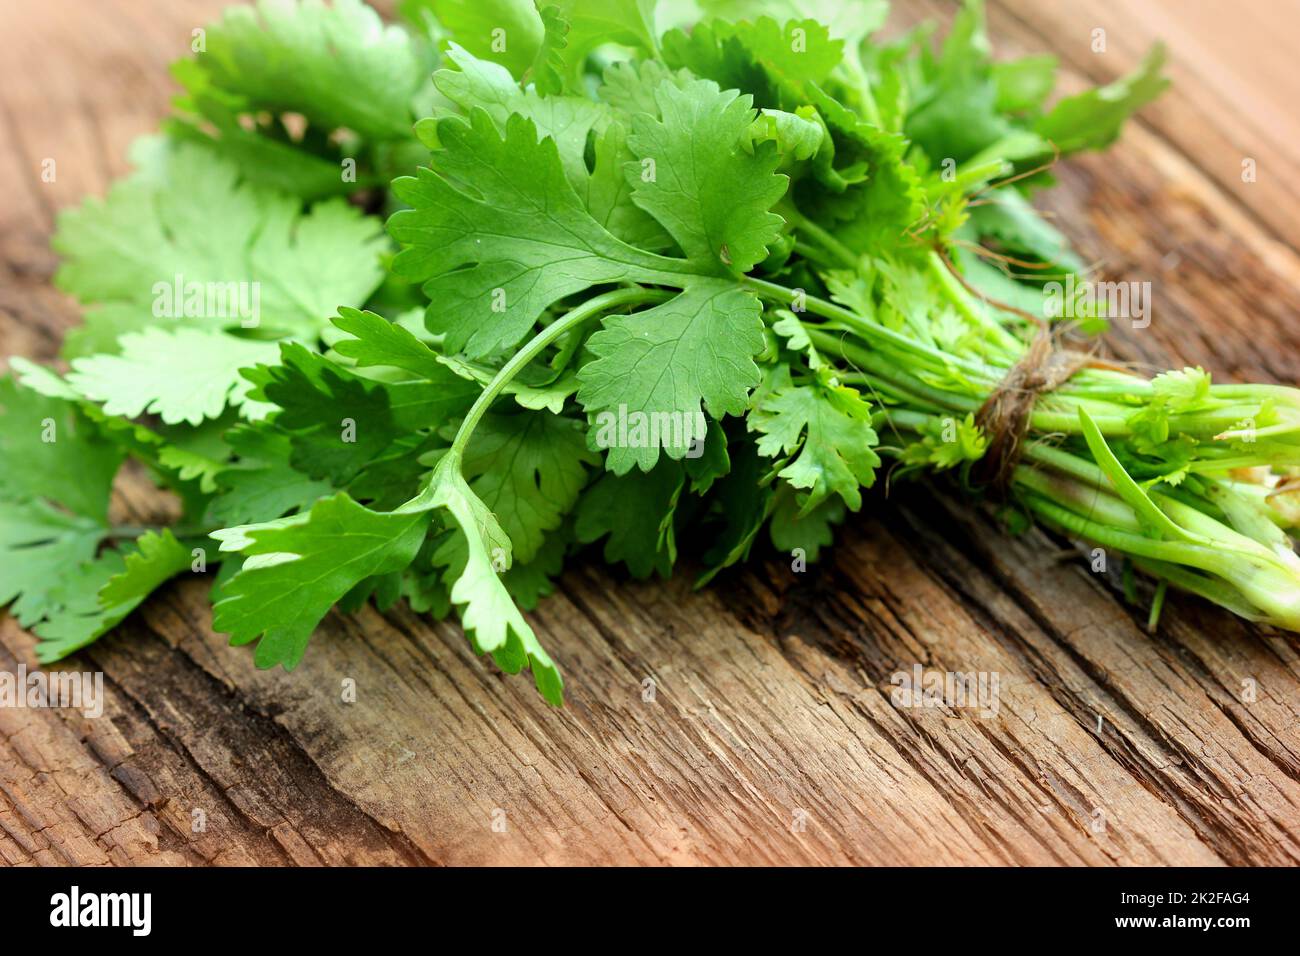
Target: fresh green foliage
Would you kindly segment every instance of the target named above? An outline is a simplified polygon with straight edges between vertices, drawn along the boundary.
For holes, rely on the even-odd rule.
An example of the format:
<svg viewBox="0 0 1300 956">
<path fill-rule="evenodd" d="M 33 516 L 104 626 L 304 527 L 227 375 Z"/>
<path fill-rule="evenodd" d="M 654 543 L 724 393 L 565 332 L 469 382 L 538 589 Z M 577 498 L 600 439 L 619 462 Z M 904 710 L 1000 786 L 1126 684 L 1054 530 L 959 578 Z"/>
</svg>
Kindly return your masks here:
<svg viewBox="0 0 1300 956">
<path fill-rule="evenodd" d="M 240 368 L 273 359 L 278 351 L 273 344 L 242 339 L 215 331 L 187 328 L 167 330 L 148 328 L 141 332 L 123 334 L 118 341 L 121 354 L 101 354 L 74 360 L 68 383 L 89 401 L 101 402 L 104 413 L 134 418 L 146 412 L 159 415 L 164 423 L 197 425 L 205 419 L 220 418 L 228 403 L 241 407 L 253 418 L 261 409 L 247 400 L 252 384 L 239 374 Z"/>
<path fill-rule="evenodd" d="M 490 413 L 482 418 L 465 452 L 462 470 L 475 496 L 492 512 L 512 543 L 513 559 L 529 563 L 543 547 L 545 534 L 560 527 L 562 516 L 572 509 L 588 479 L 588 467 L 599 464 L 599 458 L 587 450 L 582 425 L 574 419 L 545 412 L 516 411 L 506 415 Z"/>
<path fill-rule="evenodd" d="M 260 638 L 255 661 L 264 668 L 280 664 L 292 669 L 301 659 L 310 636 L 327 612 L 360 582 L 375 576 L 399 572 L 411 563 L 423 539 L 430 518 L 426 509 L 397 514 L 374 513 L 341 494 L 318 500 L 308 513 L 259 524 L 245 525 L 213 533 L 224 551 L 238 551 L 245 556 L 241 570 L 226 584 L 214 609 L 214 627 L 231 634 L 232 643 L 245 644 Z"/>
<path fill-rule="evenodd" d="M 199 89 L 221 93 L 242 112 L 300 111 L 312 125 L 330 131 L 346 128 L 370 140 L 402 139 L 410 136 L 416 92 L 427 83 L 428 63 L 405 30 L 384 25 L 376 12 L 359 0 L 337 0 L 331 5 L 305 0 L 261 0 L 254 6 L 231 6 L 217 23 L 206 29 L 201 56 L 179 62 L 177 72 L 191 81 L 191 96 Z"/>
<path fill-rule="evenodd" d="M 316 338 L 340 302 L 363 301 L 380 284 L 382 240 L 376 222 L 337 198 L 305 208 L 297 198 L 249 183 L 239 165 L 200 145 L 146 141 L 135 151 L 139 172 L 113 186 L 103 201 L 94 200 L 61 214 L 53 246 L 64 258 L 55 281 L 89 308 L 86 327 L 70 339 L 69 357 L 120 351 L 120 336 L 127 332 L 180 327 Z"/>
<path fill-rule="evenodd" d="M 860 486 L 872 486 L 880 459 L 873 450 L 878 438 L 871 426 L 871 408 L 853 389 L 843 386 L 791 386 L 775 392 L 764 400 L 750 415 L 749 426 L 762 434 L 757 445 L 759 453 L 773 459 L 790 456 L 791 461 L 777 473 L 793 488 L 808 491 L 800 512 L 803 517 L 823 502 L 829 494 L 836 493 L 854 512 L 861 507 Z"/>
<path fill-rule="evenodd" d="M 979 411 L 1049 323 L 1047 279 L 1086 284 L 1092 277 L 1030 200 L 1061 155 L 1110 145 L 1128 117 L 1164 89 L 1159 48 L 1130 77 L 1053 102 L 1055 58 L 994 59 L 977 0 L 963 3 L 940 47 L 925 29 L 883 42 L 884 0 L 702 0 L 700 13 L 650 0 L 402 0 L 404 26 L 386 25 L 359 0 L 263 0 L 228 11 L 173 70 L 186 89 L 164 134 L 136 148 L 134 175 L 59 219 L 60 284 L 87 308 L 85 325 L 68 336 L 66 376 L 17 358 L 0 392 L 0 601 L 41 636 L 40 657 L 52 661 L 95 640 L 170 578 L 220 563 L 213 622 L 265 666 L 295 667 L 326 614 L 405 600 L 419 613 L 457 613 L 473 647 L 511 674 L 528 667 L 546 701 L 562 702 L 562 678 L 523 613 L 551 592 L 568 556 L 585 547 L 636 577 L 672 574 L 681 554 L 705 582 L 764 546 L 816 561 L 849 513 L 888 502 L 863 490 L 911 475 L 944 473 L 970 490 L 1006 495 L 1011 510 L 1133 562 L 1165 583 L 1194 592 L 1248 617 L 1300 630 L 1300 566 L 1287 537 L 1300 512 L 1286 497 L 1300 466 L 1300 393 L 1278 386 L 1218 385 L 1199 367 L 1146 377 L 1088 365 L 1026 407 L 1025 433 L 1006 487 L 984 488 L 981 466 L 1009 423 Z M 173 528 L 129 526 L 109 506 L 111 485 L 128 457 L 176 495 L 184 514 Z M 1107 318 L 1094 303 L 1072 318 L 1094 325 Z"/>
<path fill-rule="evenodd" d="M 646 416 L 666 414 L 684 420 L 699 413 L 702 404 L 715 417 L 744 414 L 748 391 L 759 382 L 760 374 L 754 358 L 763 346 L 761 308 L 754 296 L 719 283 L 689 289 L 665 304 L 631 315 L 611 318 L 586 343 L 593 358 L 579 374 L 582 386 L 577 396 L 589 413 L 616 414 L 619 409 Z M 615 446 L 607 452 L 608 469 L 622 475 L 634 465 L 648 471 L 659 458 L 661 450 L 673 458 L 681 458 L 690 449 L 678 433 L 661 434 L 656 441 Z"/>
<path fill-rule="evenodd" d="M 234 6 L 193 40 L 197 55 L 177 62 L 172 71 L 186 91 L 178 100 L 179 114 L 164 127 L 174 138 L 207 144 L 235 163 L 247 180 L 307 199 L 346 194 L 362 186 L 383 186 L 385 177 L 416 158 L 411 126 L 429 96 L 429 74 L 435 55 L 425 36 L 384 24 L 377 13 L 360 0 L 337 0 L 331 6 L 314 0 L 261 0 L 254 6 Z"/>
<path fill-rule="evenodd" d="M 460 611 L 462 624 L 478 653 L 491 653 L 500 668 L 516 674 L 526 665 L 531 669 L 539 689 L 547 700 L 558 706 L 562 701 L 562 679 L 503 584 L 501 574 L 511 569 L 511 543 L 496 518 L 460 475 L 457 454 L 447 454 L 431 477 L 425 495 L 428 505 L 445 511 L 447 525 L 463 549 L 452 566 L 450 600 Z"/>
<path fill-rule="evenodd" d="M 57 659 L 98 637 L 125 614 L 112 615 L 111 605 L 100 611 L 96 595 L 123 566 L 122 555 L 117 550 L 98 551 L 109 535 L 108 506 L 112 482 L 124 455 L 73 403 L 17 386 L 10 377 L 0 379 L 0 490 L 0 603 L 7 604 L 21 625 L 32 628 L 43 640 L 37 651 L 43 660 Z"/>
</svg>

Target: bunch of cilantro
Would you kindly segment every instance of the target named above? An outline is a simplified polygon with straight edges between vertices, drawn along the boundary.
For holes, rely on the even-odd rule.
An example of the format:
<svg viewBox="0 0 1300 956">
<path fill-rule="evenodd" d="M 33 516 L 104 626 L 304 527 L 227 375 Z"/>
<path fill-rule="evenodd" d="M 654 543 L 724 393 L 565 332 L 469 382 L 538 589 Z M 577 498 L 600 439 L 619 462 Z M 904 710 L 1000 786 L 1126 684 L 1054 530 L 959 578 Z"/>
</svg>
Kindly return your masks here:
<svg viewBox="0 0 1300 956">
<path fill-rule="evenodd" d="M 940 46 L 925 27 L 888 42 L 874 36 L 887 14 L 883 0 L 666 3 L 638 0 L 404 0 L 394 26 L 357 0 L 263 0 L 227 11 L 173 70 L 183 90 L 161 134 L 136 144 L 134 175 L 58 221 L 59 285 L 83 303 L 86 322 L 64 342 L 65 374 L 16 359 L 0 385 L 0 601 L 40 637 L 39 657 L 52 662 L 97 639 L 169 577 L 216 565 L 214 627 L 256 647 L 257 665 L 294 667 L 329 609 L 408 603 L 437 616 L 455 609 L 473 646 L 511 673 L 529 666 L 546 700 L 561 702 L 562 680 L 523 614 L 545 596 L 568 555 L 591 544 L 637 577 L 670 573 L 682 548 L 704 567 L 701 582 L 747 556 L 760 538 L 813 560 L 880 475 L 953 470 L 972 488 L 991 439 L 979 409 L 1042 333 L 1052 281 L 1089 279 L 1059 233 L 1028 202 L 1060 156 L 1112 143 L 1126 118 L 1164 88 L 1158 48 L 1131 77 L 1051 104 L 1056 62 L 1046 55 L 995 63 L 978 2 L 965 3 Z M 1013 510 L 1126 558 L 1161 582 L 1189 589 L 1252 619 L 1300 628 L 1300 570 L 1286 533 L 1299 516 L 1286 495 L 1300 459 L 1300 393 L 1276 386 L 1216 385 L 1198 368 L 1146 378 L 1094 362 L 1035 400 L 1003 495 Z M 128 459 L 145 467 L 183 512 L 174 526 L 116 525 L 108 509 L 113 481 Z M 1097 326 L 1086 303 L 1071 325 Z"/>
</svg>

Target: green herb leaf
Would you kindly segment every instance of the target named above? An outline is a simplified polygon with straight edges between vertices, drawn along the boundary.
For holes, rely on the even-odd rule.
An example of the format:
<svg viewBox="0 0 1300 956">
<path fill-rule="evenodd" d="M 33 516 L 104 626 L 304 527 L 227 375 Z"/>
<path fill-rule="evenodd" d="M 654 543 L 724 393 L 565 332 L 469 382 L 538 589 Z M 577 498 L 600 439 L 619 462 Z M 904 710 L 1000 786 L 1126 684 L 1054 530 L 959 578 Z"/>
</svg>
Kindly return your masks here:
<svg viewBox="0 0 1300 956">
<path fill-rule="evenodd" d="M 530 626 L 515 606 L 499 575 L 511 567 L 511 544 L 493 515 L 459 475 L 454 456 L 447 456 L 440 464 L 432 480 L 428 500 L 432 506 L 444 508 L 465 542 L 464 563 L 458 571 L 449 599 L 460 609 L 461 621 L 477 653 L 491 653 L 498 666 L 509 673 L 517 673 L 525 666 L 530 667 L 539 690 L 545 699 L 559 707 L 563 701 L 563 684 L 557 669 L 538 641 Z"/>
<path fill-rule="evenodd" d="M 1154 100 L 1170 83 L 1161 73 L 1166 57 L 1164 46 L 1157 44 L 1133 73 L 1111 84 L 1063 99 L 1036 124 L 1036 133 L 1054 143 L 1063 153 L 1105 148 L 1117 138 L 1124 122 L 1138 109 Z"/>
<path fill-rule="evenodd" d="M 777 473 L 795 488 L 809 491 L 800 508 L 800 517 L 806 516 L 831 494 L 837 494 L 853 512 L 861 507 L 860 486 L 871 487 L 880 459 L 873 450 L 877 437 L 871 426 L 870 408 L 853 390 L 843 386 L 818 387 L 796 386 L 776 392 L 749 416 L 750 427 L 760 433 L 758 448 L 761 454 L 771 457 L 794 455 L 793 459 Z"/>
<path fill-rule="evenodd" d="M 463 473 L 475 495 L 493 514 L 512 543 L 514 559 L 525 564 L 533 560 L 542 547 L 546 533 L 559 528 L 562 516 L 572 509 L 587 479 L 587 466 L 598 464 L 598 458 L 587 450 L 581 422 L 545 413 L 524 412 L 509 415 L 487 414 L 480 423 L 465 451 Z"/>
<path fill-rule="evenodd" d="M 159 415 L 164 423 L 186 422 L 195 426 L 203 420 L 220 417 L 228 403 L 240 407 L 247 418 L 264 416 L 269 407 L 247 400 L 251 384 L 239 375 L 240 368 L 271 360 L 278 351 L 274 344 L 241 339 L 215 331 L 191 329 L 147 330 L 122 336 L 119 355 L 98 355 L 74 360 L 67 382 L 87 399 L 103 404 L 104 413 L 134 418 L 146 413 Z"/>
<path fill-rule="evenodd" d="M 183 144 L 167 148 L 157 165 L 115 185 L 103 201 L 89 200 L 82 207 L 61 212 L 52 245 L 65 257 L 56 277 L 59 286 L 83 302 L 101 307 L 87 321 L 109 324 L 111 337 L 150 326 L 196 325 L 214 329 L 249 327 L 313 340 L 340 304 L 363 301 L 379 284 L 381 239 L 376 223 L 339 199 L 321 202 L 304 213 L 297 199 L 243 182 L 240 168 L 202 146 Z"/>
<path fill-rule="evenodd" d="M 368 510 L 343 493 L 318 501 L 307 514 L 218 531 L 211 535 L 221 543 L 221 551 L 239 551 L 244 557 L 242 568 L 224 587 L 214 609 L 213 628 L 231 634 L 231 643 L 238 645 L 259 641 L 254 660 L 262 669 L 282 664 L 288 671 L 299 664 L 311 634 L 332 606 L 360 582 L 373 576 L 403 571 L 415 557 L 430 521 L 427 510 L 404 513 L 381 513 Z"/>
</svg>

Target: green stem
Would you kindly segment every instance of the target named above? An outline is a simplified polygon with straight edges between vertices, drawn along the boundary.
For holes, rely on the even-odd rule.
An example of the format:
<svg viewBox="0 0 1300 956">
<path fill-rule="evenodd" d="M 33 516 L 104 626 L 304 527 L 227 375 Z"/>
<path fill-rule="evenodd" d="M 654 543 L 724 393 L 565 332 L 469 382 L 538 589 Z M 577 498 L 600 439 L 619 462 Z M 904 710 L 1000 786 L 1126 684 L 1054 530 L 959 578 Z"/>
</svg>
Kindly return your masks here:
<svg viewBox="0 0 1300 956">
<path fill-rule="evenodd" d="M 937 251 L 931 251 L 927 259 L 931 271 L 944 295 L 963 317 L 975 327 L 985 330 L 999 346 L 1018 358 L 1025 348 L 1025 344 L 984 311 L 976 309 L 969 294 L 949 269 Z"/>
<path fill-rule="evenodd" d="M 1167 580 L 1160 580 L 1157 587 L 1149 613 L 1147 625 L 1147 629 L 1149 633 L 1155 633 L 1163 607 L 1168 585 Z"/>
<path fill-rule="evenodd" d="M 850 84 L 859 92 L 859 106 L 867 123 L 878 128 L 883 125 L 869 77 L 861 65 L 859 50 L 846 50 L 843 62 L 850 79 Z"/>
<path fill-rule="evenodd" d="M 930 386 L 904 370 L 905 364 L 890 360 L 888 356 L 881 356 L 850 341 L 844 341 L 838 336 L 815 327 L 808 327 L 807 333 L 812 343 L 828 355 L 834 355 L 850 362 L 865 373 L 861 376 L 850 373 L 844 375 L 845 381 L 854 381 L 861 378 L 868 384 L 889 386 L 900 393 L 948 410 L 970 412 L 977 410 L 982 401 L 978 398 Z"/>
<path fill-rule="evenodd" d="M 835 263 L 828 260 L 826 251 L 815 247 L 803 241 L 795 241 L 794 250 L 798 255 L 827 269 L 835 268 Z"/>
<path fill-rule="evenodd" d="M 939 349 L 928 346 L 906 335 L 865 319 L 853 312 L 826 300 L 804 294 L 801 299 L 807 311 L 850 327 L 864 339 L 877 344 L 900 349 L 930 359 L 938 369 L 957 368 L 971 374 L 998 382 L 1005 370 L 994 369 L 980 361 L 951 355 Z M 791 306 L 800 293 L 781 285 L 746 275 L 740 283 L 761 298 Z"/>
<path fill-rule="evenodd" d="M 781 208 L 781 214 L 798 230 L 802 232 L 840 260 L 842 265 L 852 269 L 858 266 L 859 257 L 832 234 L 807 218 L 792 205 L 786 202 Z"/>
<path fill-rule="evenodd" d="M 487 410 L 513 378 L 549 345 L 566 332 L 597 314 L 622 306 L 666 301 L 677 293 L 633 287 L 614 290 L 592 298 L 555 320 L 515 353 L 487 385 L 461 423 L 448 454 L 458 458 L 462 455 L 471 435 Z"/>
</svg>

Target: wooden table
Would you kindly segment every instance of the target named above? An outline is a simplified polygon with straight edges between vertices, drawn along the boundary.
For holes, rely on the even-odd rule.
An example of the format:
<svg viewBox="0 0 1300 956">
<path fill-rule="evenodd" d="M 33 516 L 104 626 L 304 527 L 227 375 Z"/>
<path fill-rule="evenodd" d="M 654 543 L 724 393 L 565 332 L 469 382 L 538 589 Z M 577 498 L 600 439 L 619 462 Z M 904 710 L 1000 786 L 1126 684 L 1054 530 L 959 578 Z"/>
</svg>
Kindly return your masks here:
<svg viewBox="0 0 1300 956">
<path fill-rule="evenodd" d="M 401 611 L 328 617 L 296 673 L 255 671 L 250 654 L 211 632 L 206 581 L 176 583 L 68 666 L 105 672 L 107 712 L 97 721 L 59 710 L 0 710 L 0 860 L 15 864 L 440 863 L 1288 864 L 1300 861 L 1300 639 L 1251 627 L 1194 599 L 1172 598 L 1156 636 L 1144 632 L 1145 614 L 1041 533 L 1012 540 L 990 518 L 939 489 L 915 485 L 873 495 L 824 563 L 798 575 L 774 556 L 693 593 L 685 575 L 666 583 L 634 584 L 594 560 L 574 566 L 532 620 L 567 678 L 568 706 L 549 710 L 525 679 L 505 678 L 471 652 L 457 627 Z M 1069 162 L 1047 204 L 1084 254 L 1114 276 L 1154 283 L 1154 322 L 1109 338 L 1114 355 L 1161 366 L 1204 363 L 1222 378 L 1296 382 L 1300 368 L 1300 131 L 1297 127 L 1296 0 L 1209 3 L 1204 0 L 1006 0 L 991 9 L 991 34 L 1003 55 L 1052 49 L 1062 57 L 1067 88 L 1120 75 L 1159 34 L 1172 43 L 1174 87 L 1109 153 Z M 48 284 L 56 262 L 47 245 L 54 214 L 124 173 L 127 142 L 154 127 L 173 91 L 165 69 L 222 0 L 0 0 L 0 353 L 50 359 L 77 310 Z M 893 707 L 889 675 L 919 663 L 929 670 L 997 672 L 1001 685 L 999 713 Z M 0 625 L 0 670 L 33 663 L 33 640 L 6 617 Z M 124 484 L 116 507 L 147 516 L 157 505 L 138 483 Z M 894 12 L 893 28 L 952 7 L 919 1 Z M 1108 29 L 1107 53 L 1090 51 L 1091 29 Z M 1257 159 L 1257 182 L 1241 182 L 1242 157 Z M 38 175 L 45 157 L 57 159 L 55 183 Z M 341 701 L 344 679 L 356 680 L 357 702 Z"/>
</svg>

